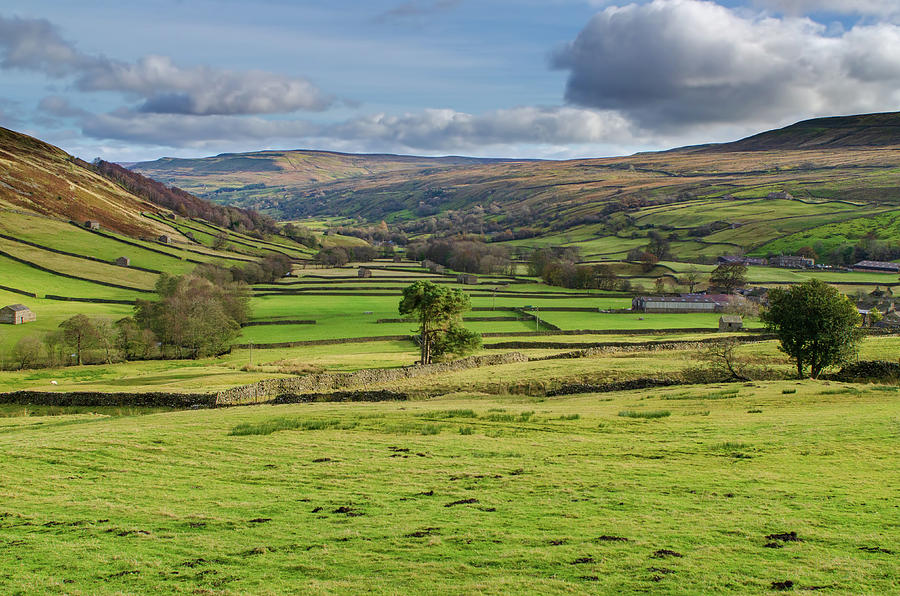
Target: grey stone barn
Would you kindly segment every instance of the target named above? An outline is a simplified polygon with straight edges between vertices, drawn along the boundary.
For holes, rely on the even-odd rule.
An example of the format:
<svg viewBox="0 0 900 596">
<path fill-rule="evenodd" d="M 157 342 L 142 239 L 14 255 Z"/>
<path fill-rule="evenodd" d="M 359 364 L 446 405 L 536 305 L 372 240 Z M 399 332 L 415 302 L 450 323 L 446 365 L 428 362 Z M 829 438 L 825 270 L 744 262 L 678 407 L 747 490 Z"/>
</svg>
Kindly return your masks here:
<svg viewBox="0 0 900 596">
<path fill-rule="evenodd" d="M 166 235 L 161 235 L 156 239 L 160 242 L 166 244 L 170 244 L 171 240 L 170 236 Z"/>
<path fill-rule="evenodd" d="M 84 222 L 84 226 L 86 229 L 95 230 L 99 230 L 100 228 L 100 224 L 98 221 L 92 220 L 88 220 Z"/>
<path fill-rule="evenodd" d="M 364 267 L 360 267 L 358 270 L 358 277 L 361 278 L 370 278 L 372 277 L 372 273 L 371 269 Z"/>
<path fill-rule="evenodd" d="M 130 265 L 130 259 L 127 257 L 123 256 L 116 259 L 115 264 L 118 266 L 129 267 Z"/>
<path fill-rule="evenodd" d="M 722 315 L 719 320 L 719 326 L 718 328 L 720 332 L 724 332 L 739 331 L 743 329 L 743 322 L 741 316 L 735 315 Z"/>
<path fill-rule="evenodd" d="M 27 306 L 20 304 L 14 304 L 3 307 L 0 311 L 0 323 L 16 325 L 36 321 L 36 315 Z"/>
<path fill-rule="evenodd" d="M 459 274 L 456 279 L 457 283 L 467 285 L 474 285 L 478 284 L 478 276 L 471 274 Z"/>
</svg>

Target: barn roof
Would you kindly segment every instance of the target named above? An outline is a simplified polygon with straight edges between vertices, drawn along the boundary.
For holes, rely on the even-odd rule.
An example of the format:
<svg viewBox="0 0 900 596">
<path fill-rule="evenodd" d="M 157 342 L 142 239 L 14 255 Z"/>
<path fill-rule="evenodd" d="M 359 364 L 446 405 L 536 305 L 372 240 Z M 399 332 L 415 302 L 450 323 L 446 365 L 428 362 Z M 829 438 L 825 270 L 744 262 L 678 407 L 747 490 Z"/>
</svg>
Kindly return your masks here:
<svg viewBox="0 0 900 596">
<path fill-rule="evenodd" d="M 22 304 L 12 304 L 2 308 L 18 312 L 25 311 L 29 311 L 30 309 L 24 305 Z"/>
<path fill-rule="evenodd" d="M 726 323 L 742 323 L 742 317 L 738 315 L 724 315 L 720 317 L 720 321 Z"/>
</svg>

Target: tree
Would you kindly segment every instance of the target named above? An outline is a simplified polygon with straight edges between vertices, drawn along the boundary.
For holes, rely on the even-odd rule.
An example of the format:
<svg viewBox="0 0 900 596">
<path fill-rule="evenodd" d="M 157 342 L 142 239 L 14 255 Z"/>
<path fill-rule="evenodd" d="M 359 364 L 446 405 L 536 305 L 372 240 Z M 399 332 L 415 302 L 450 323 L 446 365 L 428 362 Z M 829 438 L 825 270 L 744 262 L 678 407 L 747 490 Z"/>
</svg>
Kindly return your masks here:
<svg viewBox="0 0 900 596">
<path fill-rule="evenodd" d="M 40 337 L 35 334 L 30 334 L 22 337 L 15 345 L 13 351 L 13 357 L 22 369 L 31 368 L 38 362 L 41 356 L 43 346 Z"/>
<path fill-rule="evenodd" d="M 695 288 L 698 283 L 700 279 L 700 275 L 699 271 L 695 266 L 691 266 L 685 273 L 682 283 L 688 286 L 689 290 L 689 293 L 694 293 Z"/>
<path fill-rule="evenodd" d="M 419 332 L 421 340 L 421 364 L 431 364 L 433 357 L 449 353 L 464 354 L 480 347 L 480 336 L 462 328 L 461 323 L 462 313 L 470 309 L 470 297 L 461 290 L 438 285 L 428 281 L 420 280 L 405 288 L 398 309 L 401 315 L 412 315 L 419 323 Z"/>
<path fill-rule="evenodd" d="M 737 289 L 746 285 L 746 277 L 747 267 L 741 263 L 724 263 L 715 268 L 710 276 L 709 280 L 710 284 L 719 288 L 726 294 L 732 294 Z"/>
<path fill-rule="evenodd" d="M 172 276 L 164 274 L 157 281 L 156 288 L 161 300 L 155 302 L 139 300 L 135 308 L 135 319 L 142 328 L 150 329 L 163 344 L 177 348 L 180 353 L 186 352 L 192 357 L 197 358 L 225 352 L 231 341 L 240 334 L 240 324 L 247 319 L 249 294 L 246 285 L 239 283 L 232 283 L 225 286 L 218 286 L 204 278 L 193 276 Z"/>
<path fill-rule="evenodd" d="M 85 314 L 78 314 L 62 322 L 59 326 L 63 333 L 63 337 L 66 345 L 74 349 L 78 365 L 82 364 L 84 351 L 91 348 L 96 344 L 97 332 L 93 323 Z"/>
<path fill-rule="evenodd" d="M 769 307 L 761 315 L 761 319 L 768 329 L 776 334 L 781 344 L 780 349 L 795 361 L 799 378 L 803 378 L 805 369 L 809 364 L 812 378 L 817 378 L 824 368 L 844 362 L 855 353 L 861 337 L 861 318 L 854 304 L 834 288 L 818 280 L 812 280 L 787 289 L 776 288 L 769 291 Z"/>
</svg>

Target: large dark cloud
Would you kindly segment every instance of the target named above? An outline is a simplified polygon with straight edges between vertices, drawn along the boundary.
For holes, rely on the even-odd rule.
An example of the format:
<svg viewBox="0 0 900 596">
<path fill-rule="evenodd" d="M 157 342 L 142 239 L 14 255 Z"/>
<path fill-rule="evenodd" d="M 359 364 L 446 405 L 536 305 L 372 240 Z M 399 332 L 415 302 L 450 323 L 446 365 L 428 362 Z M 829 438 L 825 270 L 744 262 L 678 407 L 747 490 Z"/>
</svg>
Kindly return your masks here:
<svg viewBox="0 0 900 596">
<path fill-rule="evenodd" d="M 747 16 L 711 2 L 696 0 L 654 0 L 649 3 L 607 8 L 595 16 L 572 42 L 554 54 L 553 66 L 570 71 L 566 89 L 566 100 L 576 105 L 618 111 L 645 129 L 668 130 L 709 123 L 770 123 L 796 116 L 896 109 L 900 99 L 900 27 L 887 24 L 854 27 L 838 36 L 828 36 L 825 27 L 805 18 Z"/>
<path fill-rule="evenodd" d="M 168 57 L 151 55 L 131 63 L 85 54 L 62 38 L 55 26 L 45 20 L 40 20 L 0 17 L 0 68 L 38 71 L 57 78 L 72 77 L 76 88 L 82 91 L 111 91 L 120 92 L 131 98 L 143 99 L 141 109 L 147 112 L 207 115 L 262 114 L 287 113 L 299 110 L 324 110 L 334 102 L 333 98 L 305 79 L 256 70 L 234 71 L 203 66 L 188 68 L 178 66 Z"/>
</svg>

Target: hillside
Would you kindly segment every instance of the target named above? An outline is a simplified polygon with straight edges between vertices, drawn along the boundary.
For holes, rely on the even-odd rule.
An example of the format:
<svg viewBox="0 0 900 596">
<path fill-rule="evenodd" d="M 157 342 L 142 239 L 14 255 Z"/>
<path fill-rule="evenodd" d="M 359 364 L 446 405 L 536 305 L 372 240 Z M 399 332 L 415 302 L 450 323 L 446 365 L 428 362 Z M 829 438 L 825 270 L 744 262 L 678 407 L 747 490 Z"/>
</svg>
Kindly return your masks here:
<svg viewBox="0 0 900 596">
<path fill-rule="evenodd" d="M 125 164 L 128 168 L 157 180 L 219 202 L 257 208 L 266 208 L 270 203 L 295 197 L 297 191 L 339 180 L 361 178 L 389 172 L 417 173 L 508 161 L 460 157 L 426 157 L 380 154 L 351 154 L 323 151 L 289 150 L 226 154 L 196 159 L 162 158 L 154 161 Z"/>
<path fill-rule="evenodd" d="M 820 118 L 803 121 L 780 129 L 765 132 L 731 143 L 709 146 L 706 150 L 723 151 L 791 150 L 798 149 L 868 147 L 879 147 L 897 145 L 900 141 L 900 112 L 883 113 Z"/>
<path fill-rule="evenodd" d="M 90 170 L 88 164 L 49 144 L 29 136 L 0 127 L 0 208 L 23 210 L 53 217 L 81 221 L 90 219 L 99 221 L 102 227 L 133 236 L 147 235 L 153 236 L 167 232 L 166 228 L 141 216 L 141 211 L 158 210 L 156 206 L 135 196 Z"/>
</svg>

